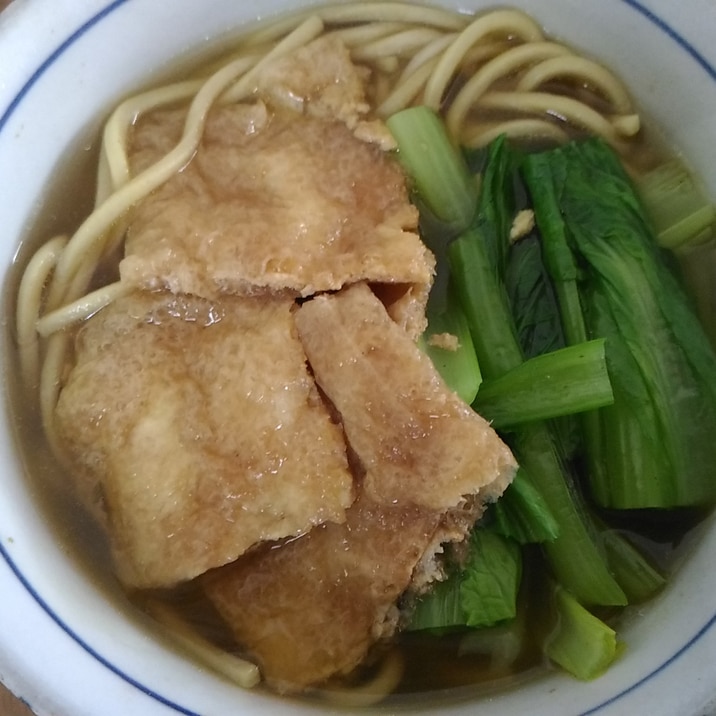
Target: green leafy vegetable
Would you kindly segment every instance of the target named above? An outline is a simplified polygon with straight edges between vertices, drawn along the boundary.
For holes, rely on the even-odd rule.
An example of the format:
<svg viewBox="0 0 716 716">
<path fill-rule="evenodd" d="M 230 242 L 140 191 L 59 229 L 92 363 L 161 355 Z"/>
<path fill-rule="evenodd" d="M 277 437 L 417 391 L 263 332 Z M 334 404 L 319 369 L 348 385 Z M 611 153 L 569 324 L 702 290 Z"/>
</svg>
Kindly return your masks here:
<svg viewBox="0 0 716 716">
<path fill-rule="evenodd" d="M 628 597 L 630 604 L 641 603 L 652 597 L 665 586 L 666 578 L 625 538 L 621 537 L 618 532 L 604 528 L 601 534 L 604 542 L 610 567 Z"/>
<path fill-rule="evenodd" d="M 538 235 L 533 234 L 515 243 L 510 247 L 505 276 L 505 282 L 513 313 L 520 345 L 528 358 L 547 353 L 562 348 L 566 345 L 562 330 L 559 307 L 552 284 L 543 263 L 541 242 Z"/>
<path fill-rule="evenodd" d="M 451 389 L 458 394 L 463 401 L 470 404 L 474 401 L 482 381 L 482 377 L 468 324 L 459 302 L 452 291 L 447 290 L 445 300 L 439 308 L 437 301 L 431 301 L 427 307 L 428 327 L 420 342 L 422 349 L 428 354 L 436 368 Z M 433 341 L 433 335 L 448 334 L 457 338 L 457 345 L 453 350 Z"/>
<path fill-rule="evenodd" d="M 477 186 L 474 176 L 470 173 L 460 153 L 456 150 L 444 129 L 442 121 L 436 113 L 426 107 L 414 107 L 396 113 L 385 122 L 398 144 L 400 161 L 412 179 L 419 205 L 447 227 L 459 232 L 465 229 L 471 222 L 475 214 Z"/>
<path fill-rule="evenodd" d="M 633 186 L 610 148 L 600 140 L 589 140 L 525 158 L 525 176 L 534 200 L 536 217 L 549 255 L 548 245 L 559 247 L 551 253 L 560 259 L 547 263 L 558 290 L 567 338 L 571 343 L 588 336 L 606 338 L 608 365 L 615 396 L 614 405 L 602 409 L 586 428 L 592 491 L 602 505 L 619 508 L 670 507 L 708 503 L 716 500 L 716 386 L 716 358 L 687 298 L 662 255 Z"/>
<path fill-rule="evenodd" d="M 517 543 L 487 529 L 479 528 L 472 531 L 469 543 L 469 552 L 466 562 L 447 579 L 437 584 L 433 590 L 418 601 L 411 619 L 410 629 L 441 629 L 458 626 L 482 627 L 494 625 L 513 618 L 515 614 L 522 569 L 521 551 Z"/>
<path fill-rule="evenodd" d="M 716 223 L 716 209 L 706 196 L 691 174 L 680 160 L 673 159 L 657 167 L 642 177 L 637 184 L 637 189 L 656 233 L 658 243 L 663 247 L 673 249 L 705 242 L 713 236 Z"/>
<path fill-rule="evenodd" d="M 472 532 L 468 562 L 452 566 L 449 578 L 418 602 L 411 628 L 439 630 L 468 627 L 465 648 L 493 652 L 493 639 L 503 639 L 513 654 L 516 600 L 520 584 L 522 552 L 538 542 L 556 582 L 554 601 L 558 624 L 543 646 L 547 656 L 580 679 L 594 679 L 621 651 L 614 631 L 583 605 L 619 606 L 644 600 L 663 587 L 664 578 L 632 543 L 594 517 L 572 473 L 575 457 L 586 451 L 592 489 L 606 506 L 644 506 L 643 495 L 658 495 L 657 504 L 673 505 L 714 499 L 716 451 L 703 436 L 716 434 L 716 369 L 712 352 L 656 242 L 646 214 L 618 159 L 602 141 L 593 140 L 526 157 L 514 151 L 502 136 L 478 152 L 457 152 L 437 115 L 422 107 L 403 111 L 390 122 L 421 213 L 421 230 L 438 261 L 440 279 L 431 295 L 430 332 L 458 334 L 461 347 L 468 329 L 476 359 L 465 373 L 461 356 L 453 356 L 454 366 L 434 354 L 433 361 L 462 397 L 478 391 L 472 406 L 506 433 L 520 466 L 516 479 L 497 503 L 489 506 L 481 526 Z M 687 457 L 704 470 L 691 470 L 688 489 L 677 486 L 682 476 L 664 481 L 658 471 L 676 455 L 687 468 Z M 514 242 L 511 237 L 513 222 L 527 200 L 534 210 L 539 229 Z M 644 476 L 656 476 L 655 483 L 643 491 Z M 479 192 L 470 171 L 480 172 Z M 665 398 L 677 393 L 676 408 Z M 707 428 L 694 427 L 702 419 Z"/>
<path fill-rule="evenodd" d="M 522 569 L 521 552 L 516 542 L 485 529 L 475 529 L 471 537 L 471 552 L 476 556 L 463 572 L 460 587 L 461 603 L 465 612 L 467 625 L 473 627 L 490 626 L 515 617 L 516 613 L 516 604 Z"/>
<path fill-rule="evenodd" d="M 567 671 L 581 680 L 590 680 L 602 675 L 618 655 L 620 651 L 615 631 L 587 610 L 564 588 L 557 586 L 554 595 L 557 618 L 556 626 L 545 642 L 544 651 L 548 657 Z"/>
<path fill-rule="evenodd" d="M 490 156 L 484 177 L 475 226 L 453 241 L 449 248 L 451 271 L 467 317 L 484 379 L 497 378 L 521 364 L 523 359 L 504 284 L 500 279 L 500 269 L 509 241 L 509 234 L 512 222 L 514 178 L 510 172 L 515 166 L 514 160 L 503 156 L 510 152 L 504 140 L 498 140 L 490 146 Z M 559 537 L 544 545 L 551 566 L 560 581 L 586 603 L 619 605 L 626 603 L 626 597 L 610 572 L 588 513 L 564 468 L 554 438 L 546 423 L 527 423 L 514 437 L 513 448 L 519 462 L 559 523 Z"/>
<path fill-rule="evenodd" d="M 531 483 L 523 468 L 519 468 L 509 490 L 497 501 L 488 507 L 488 519 L 491 520 L 492 528 L 497 533 L 510 538 L 521 544 L 539 543 L 553 540 L 559 535 L 559 525 L 540 493 Z"/>
<path fill-rule="evenodd" d="M 592 340 L 531 358 L 498 377 L 484 382 L 479 391 L 473 407 L 490 421 L 496 429 L 514 428 L 525 423 L 576 413 L 611 404 L 614 400 L 606 364 L 604 340 Z"/>
</svg>

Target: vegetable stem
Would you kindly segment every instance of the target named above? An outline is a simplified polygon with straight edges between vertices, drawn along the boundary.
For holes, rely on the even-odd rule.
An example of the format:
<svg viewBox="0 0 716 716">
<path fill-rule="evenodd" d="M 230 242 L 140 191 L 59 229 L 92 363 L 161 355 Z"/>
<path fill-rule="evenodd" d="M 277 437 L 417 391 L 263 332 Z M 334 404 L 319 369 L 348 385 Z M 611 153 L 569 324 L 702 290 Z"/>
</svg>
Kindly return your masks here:
<svg viewBox="0 0 716 716">
<path fill-rule="evenodd" d="M 484 382 L 480 388 L 473 406 L 477 411 L 488 419 L 496 429 L 514 428 L 525 423 L 581 412 L 611 404 L 614 400 L 606 365 L 604 340 L 598 339 L 547 353 L 527 360 L 499 377 Z"/>
<path fill-rule="evenodd" d="M 547 656 L 577 678 L 583 680 L 591 680 L 601 675 L 620 653 L 615 631 L 588 611 L 564 588 L 556 585 L 554 595 L 557 618 L 557 623 L 555 628 L 545 641 L 544 651 Z"/>
<path fill-rule="evenodd" d="M 470 173 L 460 153 L 456 151 L 438 115 L 427 106 L 410 107 L 394 114 L 385 123 L 398 144 L 398 158 L 412 180 L 414 189 L 420 201 L 436 219 L 457 232 L 463 231 L 472 221 L 475 214 L 477 187 L 475 179 Z"/>
</svg>

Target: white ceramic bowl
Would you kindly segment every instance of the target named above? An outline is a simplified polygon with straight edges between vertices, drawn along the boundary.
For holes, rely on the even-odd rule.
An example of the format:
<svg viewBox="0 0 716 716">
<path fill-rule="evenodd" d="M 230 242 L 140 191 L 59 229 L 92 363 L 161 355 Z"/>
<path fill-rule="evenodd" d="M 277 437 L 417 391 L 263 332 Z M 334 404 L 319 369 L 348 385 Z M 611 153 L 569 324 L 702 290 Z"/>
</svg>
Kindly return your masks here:
<svg viewBox="0 0 716 716">
<path fill-rule="evenodd" d="M 83 571 L 48 522 L 42 502 L 28 487 L 23 460 L 12 441 L 14 415 L 3 410 L 0 443 L 0 679 L 43 716 L 134 716 L 304 713 L 309 707 L 238 689 L 172 652 L 123 601 Z M 267 16 L 297 4 L 291 0 L 201 0 L 16 0 L 0 19 L 0 271 L 9 271 L 20 239 L 41 214 L 45 185 L 69 150 L 81 154 L 86 136 L 95 132 L 113 101 L 175 58 L 260 15 Z M 636 714 L 693 716 L 715 712 L 716 683 L 716 524 L 710 519 L 675 580 L 655 602 L 629 618 L 621 634 L 629 646 L 625 655 L 604 677 L 586 684 L 555 674 L 479 702 L 446 706 L 440 713 L 480 713 L 484 716 L 525 713 L 554 716 Z M 624 77 L 647 115 L 657 121 L 673 144 L 681 148 L 716 196 L 716 4 L 711 0 L 516 0 L 518 4 L 542 22 L 547 31 L 604 60 Z M 479 0 L 443 0 L 443 4 L 475 9 L 494 4 Z M 11 326 L 3 333 L 3 375 L 11 346 Z M 2 308 L 3 323 L 8 324 L 7 287 Z"/>
</svg>

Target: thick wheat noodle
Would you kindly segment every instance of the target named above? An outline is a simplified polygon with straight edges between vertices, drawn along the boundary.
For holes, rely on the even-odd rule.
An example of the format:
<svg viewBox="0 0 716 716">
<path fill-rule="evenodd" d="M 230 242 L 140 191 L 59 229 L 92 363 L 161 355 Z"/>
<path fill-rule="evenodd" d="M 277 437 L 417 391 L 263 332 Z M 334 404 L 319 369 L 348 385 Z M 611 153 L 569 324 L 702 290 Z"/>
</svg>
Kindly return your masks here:
<svg viewBox="0 0 716 716">
<path fill-rule="evenodd" d="M 608 116 L 610 121 L 619 135 L 625 137 L 633 137 L 639 132 L 641 124 L 640 116 L 636 113 L 632 113 L 630 114 Z"/>
<path fill-rule="evenodd" d="M 126 148 L 128 129 L 138 117 L 152 109 L 187 99 L 195 95 L 203 84 L 203 80 L 192 80 L 154 89 L 129 98 L 120 104 L 111 115 L 104 128 L 101 152 L 109 172 L 109 188 L 108 195 L 120 188 L 130 180 L 130 171 Z"/>
<path fill-rule="evenodd" d="M 259 66 L 309 41 L 322 31 L 322 23 L 316 18 L 310 18 L 291 35 L 286 38 L 258 63 L 253 64 L 253 58 L 241 58 L 229 64 L 210 78 L 200 89 L 190 106 L 182 138 L 173 150 L 154 165 L 129 181 L 118 191 L 110 196 L 105 203 L 89 216 L 69 242 L 58 262 L 48 296 L 48 309 L 52 310 L 67 302 L 73 302 L 84 289 L 79 286 L 73 286 L 73 294 L 68 294 L 67 290 L 74 276 L 82 267 L 96 264 L 103 251 L 103 239 L 112 224 L 134 204 L 164 182 L 189 161 L 199 143 L 207 113 L 218 97 L 226 93 L 226 97 L 248 93 L 256 71 Z M 227 87 L 233 84 L 231 90 L 227 91 Z"/>
<path fill-rule="evenodd" d="M 387 22 L 375 22 L 369 24 L 331 30 L 326 33 L 327 37 L 335 38 L 341 41 L 346 47 L 351 48 L 363 45 L 399 32 L 403 31 L 412 27 L 409 23 Z"/>
<path fill-rule="evenodd" d="M 388 56 L 403 56 L 411 54 L 429 42 L 444 35 L 438 30 L 427 28 L 418 28 L 405 30 L 371 42 L 356 48 L 352 51 L 351 56 L 354 60 L 360 62 Z"/>
<path fill-rule="evenodd" d="M 24 383 L 28 386 L 34 384 L 38 377 L 40 368 L 39 340 L 36 325 L 41 311 L 43 294 L 47 281 L 68 241 L 67 236 L 58 236 L 48 241 L 33 255 L 23 274 L 18 291 L 16 318 L 17 338 Z"/>
<path fill-rule="evenodd" d="M 434 57 L 425 62 L 408 77 L 395 85 L 392 91 L 383 99 L 376 109 L 376 114 L 382 118 L 386 118 L 399 111 L 409 106 L 421 92 L 427 80 L 433 71 L 438 58 Z"/>
<path fill-rule="evenodd" d="M 487 128 L 481 126 L 463 129 L 460 142 L 469 147 L 474 148 L 485 146 L 502 134 L 514 139 L 531 140 L 535 138 L 549 139 L 560 144 L 569 141 L 569 135 L 561 128 L 552 121 L 535 118 L 527 118 L 523 119 L 508 120 Z"/>
<path fill-rule="evenodd" d="M 132 287 L 124 282 L 118 281 L 102 287 L 84 295 L 75 302 L 45 314 L 37 322 L 37 333 L 43 337 L 47 337 L 56 332 L 67 328 L 89 317 L 122 296 L 126 295 L 132 291 Z"/>
<path fill-rule="evenodd" d="M 465 55 L 458 71 L 462 71 L 464 68 L 473 71 L 478 67 L 514 46 L 514 43 L 505 39 L 501 41 L 482 42 L 472 47 Z"/>
<path fill-rule="evenodd" d="M 512 92 L 492 91 L 483 96 L 481 102 L 481 108 L 499 110 L 526 114 L 545 114 L 553 116 L 580 127 L 602 137 L 609 143 L 618 148 L 621 143 L 620 136 L 611 122 L 595 110 L 582 102 L 569 97 L 540 92 Z"/>
<path fill-rule="evenodd" d="M 457 33 L 447 33 L 430 42 L 416 52 L 412 58 L 408 61 L 396 83 L 399 85 L 408 79 L 412 74 L 418 70 L 427 62 L 433 59 L 445 50 L 448 45 L 457 37 Z"/>
<path fill-rule="evenodd" d="M 368 2 L 361 3 L 312 8 L 271 24 L 264 28 L 255 30 L 248 41 L 248 45 L 252 46 L 277 39 L 296 28 L 305 18 L 314 15 L 320 17 L 326 24 L 337 25 L 349 25 L 365 23 L 405 23 L 427 27 L 434 27 L 449 30 L 462 30 L 469 21 L 469 17 L 460 15 L 452 11 L 405 3 L 385 2 Z"/>
<path fill-rule="evenodd" d="M 446 114 L 446 123 L 448 128 L 456 137 L 460 136 L 459 129 L 469 111 L 477 102 L 482 95 L 499 79 L 510 75 L 525 66 L 552 57 L 568 54 L 572 58 L 571 51 L 566 47 L 557 43 L 540 41 L 526 43 L 507 50 L 488 62 L 475 72 L 461 89 L 452 102 Z"/>
<path fill-rule="evenodd" d="M 603 66 L 592 60 L 579 56 L 573 55 L 569 57 L 558 57 L 547 59 L 531 68 L 521 77 L 517 85 L 516 90 L 533 91 L 552 79 L 568 77 L 576 80 L 590 88 L 594 88 L 608 100 L 616 113 L 624 114 L 631 111 L 631 100 L 623 84 L 608 70 Z"/>
<path fill-rule="evenodd" d="M 318 16 L 312 15 L 307 19 L 289 35 L 283 38 L 268 52 L 252 65 L 248 71 L 234 82 L 229 84 L 229 88 L 220 95 L 220 101 L 230 103 L 245 99 L 256 89 L 255 84 L 260 71 L 273 60 L 283 56 L 292 51 L 307 44 L 321 34 L 324 28 L 323 22 Z"/>
<path fill-rule="evenodd" d="M 378 57 L 369 62 L 371 68 L 384 75 L 394 75 L 400 69 L 400 59 L 394 55 Z M 386 76 L 384 79 L 389 80 Z"/>
<path fill-rule="evenodd" d="M 173 639 L 183 648 L 204 663 L 236 684 L 244 688 L 252 688 L 260 682 L 260 675 L 258 667 L 251 662 L 233 655 L 213 644 L 198 634 L 196 630 L 181 616 L 172 608 L 154 599 L 143 601 L 143 606 L 154 619 L 168 629 Z"/>
<path fill-rule="evenodd" d="M 414 59 L 421 55 L 418 62 L 409 62 L 404 69 L 391 92 L 376 110 L 378 116 L 384 118 L 410 105 L 420 94 L 434 70 L 439 60 L 439 54 L 456 38 L 456 34 L 444 35 L 426 47 L 427 52 L 416 54 Z M 490 59 L 504 50 L 504 43 L 492 43 L 473 47 L 465 57 L 464 62 L 471 65 Z"/>
<path fill-rule="evenodd" d="M 60 389 L 62 373 L 65 366 L 66 357 L 70 340 L 70 333 L 62 331 L 51 335 L 47 341 L 45 348 L 45 355 L 42 363 L 40 375 L 39 404 L 44 431 L 53 453 L 58 456 L 63 455 L 62 446 L 56 435 L 54 422 L 55 410 Z"/>
<path fill-rule="evenodd" d="M 473 45 L 491 34 L 500 33 L 510 37 L 515 36 L 525 41 L 538 41 L 543 39 L 542 31 L 535 21 L 520 11 L 514 10 L 497 10 L 476 19 L 459 35 L 443 54 L 433 74 L 428 81 L 424 95 L 424 103 L 436 111 L 441 107 L 444 94 L 463 58 Z"/>
<path fill-rule="evenodd" d="M 319 692 L 324 699 L 335 705 L 350 709 L 365 708 L 380 702 L 394 690 L 402 677 L 404 669 L 403 657 L 397 650 L 393 650 L 384 656 L 377 674 L 372 680 L 360 686 L 341 689 L 334 689 L 328 688 Z"/>
<path fill-rule="evenodd" d="M 354 23 L 384 21 L 408 22 L 412 24 L 454 30 L 459 30 L 466 26 L 471 19 L 467 16 L 458 14 L 450 10 L 398 2 L 365 2 L 330 6 L 313 10 L 325 23 Z"/>
</svg>

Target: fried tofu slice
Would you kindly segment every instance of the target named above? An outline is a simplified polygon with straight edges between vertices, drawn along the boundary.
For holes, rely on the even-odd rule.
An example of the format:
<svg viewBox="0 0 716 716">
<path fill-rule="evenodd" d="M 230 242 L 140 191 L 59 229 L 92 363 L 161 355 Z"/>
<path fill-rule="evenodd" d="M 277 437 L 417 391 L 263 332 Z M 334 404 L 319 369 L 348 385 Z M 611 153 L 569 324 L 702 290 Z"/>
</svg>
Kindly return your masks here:
<svg viewBox="0 0 716 716">
<path fill-rule="evenodd" d="M 254 103 L 217 106 L 209 114 L 200 146 L 188 166 L 135 206 L 130 222 L 120 272 L 123 281 L 142 289 L 162 289 L 212 298 L 225 294 L 253 295 L 264 292 L 286 291 L 304 297 L 364 280 L 392 287 L 395 298 L 392 315 L 416 336 L 425 328 L 424 310 L 436 262 L 417 234 L 418 211 L 409 201 L 404 174 L 393 156 L 385 151 L 374 123 L 361 120 L 365 106 L 362 75 L 350 62 L 347 52 L 336 40 L 316 42 L 268 66 L 258 80 L 260 96 Z M 187 110 L 156 110 L 139 118 L 127 148 L 133 176 L 155 163 L 179 142 Z"/>
<path fill-rule="evenodd" d="M 374 146 L 356 139 L 344 124 L 289 114 L 267 114 L 260 106 L 219 107 L 211 113 L 201 147 L 185 169 L 136 206 L 129 228 L 120 272 L 122 280 L 138 288 L 167 290 L 212 298 L 228 294 L 251 295 L 264 292 L 287 291 L 300 296 L 337 289 L 360 280 L 386 284 L 409 293 L 417 308 L 404 312 L 406 327 L 416 320 L 413 333 L 423 330 L 422 317 L 434 270 L 434 258 L 416 233 L 417 211 L 408 201 L 404 177 L 394 160 Z M 181 111 L 152 112 L 136 129 L 131 157 L 137 170 L 159 159 L 174 143 L 166 137 L 177 137 L 184 120 Z"/>
<path fill-rule="evenodd" d="M 244 644 L 258 664 L 267 683 L 280 692 L 296 692 L 318 684 L 335 675 L 348 673 L 365 659 L 375 641 L 393 634 L 397 621 L 396 601 L 411 582 L 417 566 L 438 541 L 453 537 L 441 513 L 410 505 L 380 505 L 362 493 L 348 511 L 346 523 L 321 525 L 299 539 L 260 548 L 228 566 L 211 572 L 201 578 L 204 591 L 230 627 L 239 643 Z"/>
<path fill-rule="evenodd" d="M 257 661 L 268 683 L 280 691 L 299 691 L 350 671 L 365 659 L 373 643 L 395 632 L 398 599 L 408 591 L 420 591 L 441 574 L 436 558 L 446 542 L 462 542 L 488 502 L 500 495 L 516 473 L 516 461 L 491 427 L 447 388 L 429 361 L 391 317 L 367 285 L 358 284 L 334 294 L 320 296 L 302 304 L 296 315 L 297 330 L 317 381 L 341 416 L 359 484 L 359 497 L 347 512 L 346 523 L 321 525 L 299 539 L 260 549 L 202 578 L 204 589 L 239 641 Z"/>
<path fill-rule="evenodd" d="M 219 303 L 161 293 L 137 293 L 117 301 L 86 322 L 76 341 L 76 362 L 59 397 L 56 413 L 57 432 L 67 451 L 72 473 L 79 474 L 86 496 L 97 486 L 105 502 L 112 550 L 119 578 L 130 587 L 159 587 L 172 585 L 233 560 L 258 542 L 302 534 L 325 520 L 342 521 L 355 495 L 341 428 L 332 420 L 309 373 L 293 324 L 292 300 L 275 296 L 252 298 L 226 297 Z"/>
<path fill-rule="evenodd" d="M 323 36 L 292 52 L 269 63 L 261 72 L 257 81 L 259 94 L 272 105 L 320 118 L 340 121 L 354 129 L 371 108 L 365 97 L 365 85 L 370 73 L 367 68 L 356 66 L 351 60 L 348 48 L 336 36 Z"/>
<path fill-rule="evenodd" d="M 357 284 L 337 293 L 318 296 L 302 305 L 295 316 L 298 333 L 316 380 L 340 415 L 348 442 L 366 471 L 365 490 L 372 499 L 385 504 L 413 504 L 436 510 L 446 510 L 461 504 L 468 495 L 479 495 L 481 499 L 496 499 L 514 477 L 516 463 L 510 451 L 487 422 L 462 401 L 446 385 L 428 358 L 388 315 L 381 303 L 366 284 Z"/>
</svg>

